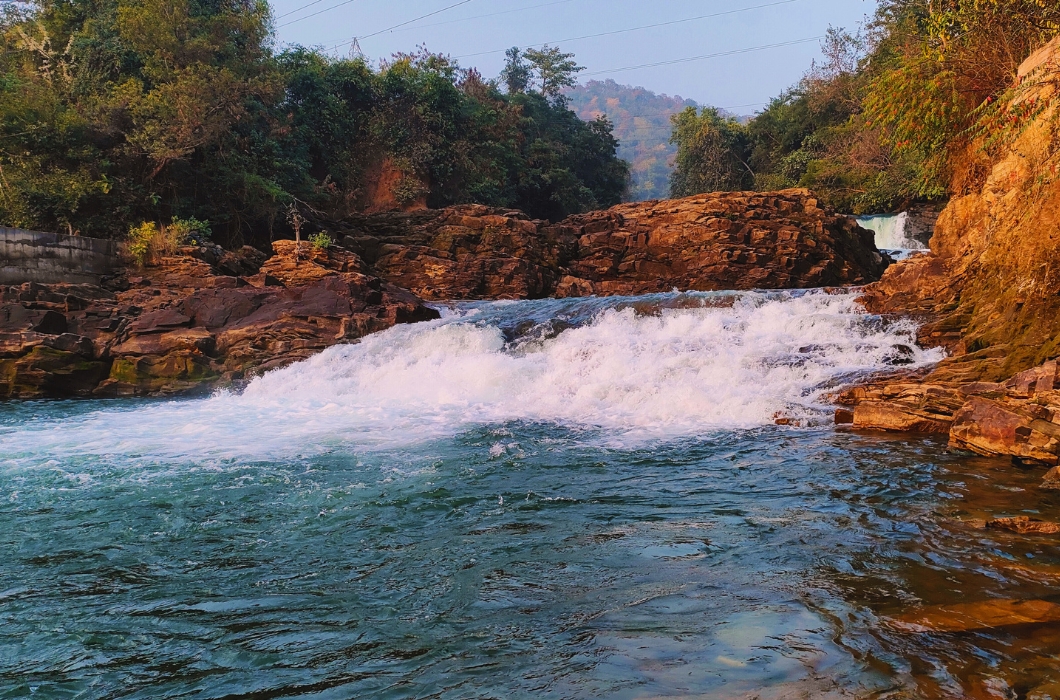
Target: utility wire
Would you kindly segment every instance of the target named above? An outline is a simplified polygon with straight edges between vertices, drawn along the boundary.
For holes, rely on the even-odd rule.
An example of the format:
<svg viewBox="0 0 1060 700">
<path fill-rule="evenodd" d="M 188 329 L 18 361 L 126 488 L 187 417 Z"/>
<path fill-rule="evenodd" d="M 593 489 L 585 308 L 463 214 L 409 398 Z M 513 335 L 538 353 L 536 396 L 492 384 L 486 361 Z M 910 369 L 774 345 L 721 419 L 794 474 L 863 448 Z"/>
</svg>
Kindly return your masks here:
<svg viewBox="0 0 1060 700">
<path fill-rule="evenodd" d="M 568 4 L 577 0 L 553 0 L 555 1 L 497 12 L 477 15 L 418 26 L 418 27 L 407 29 L 402 31 L 408 31 L 411 29 L 421 29 L 446 25 L 479 19 L 511 14 L 546 7 L 563 4 Z"/>
<path fill-rule="evenodd" d="M 342 6 L 350 4 L 357 0 L 344 0 L 344 1 L 332 6 L 290 21 L 279 25 L 277 28 L 285 27 L 304 20 L 330 11 Z M 309 4 L 311 5 L 318 4 L 315 2 Z M 318 3 L 323 0 L 317 0 Z"/>
<path fill-rule="evenodd" d="M 332 46 L 329 50 L 333 50 L 353 43 L 362 39 L 370 38 L 416 22 L 426 18 L 440 14 L 456 7 L 467 4 L 474 0 L 462 0 L 440 9 L 415 18 L 364 36 L 354 37 L 347 41 Z"/>
<path fill-rule="evenodd" d="M 277 16 L 275 19 L 280 19 L 299 12 L 312 6 L 314 6 L 324 1 L 325 0 L 313 0 L 313 2 L 308 3 L 304 5 Z"/>
<path fill-rule="evenodd" d="M 642 69 L 697 61 L 720 57 L 750 53 L 765 50 L 808 43 L 823 40 L 825 35 L 803 39 L 760 46 L 715 53 L 704 55 L 670 60 L 587 73 L 582 75 L 587 77 Z"/>
<path fill-rule="evenodd" d="M 556 45 L 588 39 L 609 36 L 637 31 L 674 25 L 762 9 L 791 4 L 800 0 L 778 0 L 778 1 L 760 5 L 691 17 L 629 28 L 573 37 L 559 40 L 528 45 L 528 47 L 536 47 L 548 45 Z M 456 59 L 475 57 L 485 55 L 503 53 L 509 49 L 494 50 L 456 56 Z"/>
</svg>

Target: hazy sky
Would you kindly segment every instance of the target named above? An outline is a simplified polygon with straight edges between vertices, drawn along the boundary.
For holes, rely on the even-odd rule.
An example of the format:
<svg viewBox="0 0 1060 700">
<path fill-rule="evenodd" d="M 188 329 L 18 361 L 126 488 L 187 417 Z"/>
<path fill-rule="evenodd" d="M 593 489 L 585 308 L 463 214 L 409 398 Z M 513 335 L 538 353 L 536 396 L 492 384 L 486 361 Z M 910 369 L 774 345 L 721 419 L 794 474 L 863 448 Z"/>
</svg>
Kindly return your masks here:
<svg viewBox="0 0 1060 700">
<path fill-rule="evenodd" d="M 798 80 L 819 53 L 819 40 L 749 51 L 743 50 L 811 39 L 823 35 L 829 25 L 854 29 L 875 9 L 875 0 L 462 0 L 272 0 L 279 43 L 322 47 L 334 54 L 348 54 L 350 39 L 357 35 L 363 52 L 373 61 L 399 51 L 410 51 L 419 45 L 457 58 L 462 67 L 477 67 L 486 78 L 497 76 L 503 64 L 506 47 L 551 44 L 576 54 L 578 62 L 586 68 L 580 80 L 612 78 L 620 83 L 631 84 L 748 114 Z M 740 53 L 629 70 L 625 68 L 725 53 Z M 381 31 L 439 10 L 438 14 L 389 31 Z M 671 23 L 627 32 L 621 30 Z"/>
</svg>

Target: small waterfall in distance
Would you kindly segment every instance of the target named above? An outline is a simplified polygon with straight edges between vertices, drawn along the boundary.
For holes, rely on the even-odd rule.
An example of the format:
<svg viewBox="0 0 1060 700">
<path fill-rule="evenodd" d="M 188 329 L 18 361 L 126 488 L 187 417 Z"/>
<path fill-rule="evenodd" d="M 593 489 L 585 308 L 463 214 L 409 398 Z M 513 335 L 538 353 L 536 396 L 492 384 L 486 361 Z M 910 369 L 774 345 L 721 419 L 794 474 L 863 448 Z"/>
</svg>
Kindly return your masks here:
<svg viewBox="0 0 1060 700">
<path fill-rule="evenodd" d="M 880 250 L 899 251 L 906 254 L 911 251 L 922 251 L 928 249 L 924 244 L 909 235 L 908 230 L 909 215 L 906 211 L 898 214 L 890 214 L 856 217 L 859 225 L 874 232 L 876 245 Z"/>
</svg>

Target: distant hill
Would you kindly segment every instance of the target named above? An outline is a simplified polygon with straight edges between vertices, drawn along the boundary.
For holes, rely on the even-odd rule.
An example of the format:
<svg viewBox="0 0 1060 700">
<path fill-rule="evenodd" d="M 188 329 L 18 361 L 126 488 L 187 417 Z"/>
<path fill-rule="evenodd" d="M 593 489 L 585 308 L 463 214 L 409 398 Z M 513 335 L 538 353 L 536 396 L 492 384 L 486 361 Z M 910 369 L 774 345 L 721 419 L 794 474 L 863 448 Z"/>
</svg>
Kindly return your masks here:
<svg viewBox="0 0 1060 700">
<path fill-rule="evenodd" d="M 630 163 L 633 181 L 631 195 L 632 201 L 665 198 L 669 196 L 669 178 L 676 149 L 669 142 L 671 131 L 670 116 L 688 107 L 698 107 L 696 102 L 676 96 L 659 95 L 643 88 L 621 85 L 612 80 L 588 82 L 567 92 L 571 107 L 582 119 L 591 120 L 604 113 L 615 125 L 614 133 L 620 141 L 619 156 Z"/>
</svg>

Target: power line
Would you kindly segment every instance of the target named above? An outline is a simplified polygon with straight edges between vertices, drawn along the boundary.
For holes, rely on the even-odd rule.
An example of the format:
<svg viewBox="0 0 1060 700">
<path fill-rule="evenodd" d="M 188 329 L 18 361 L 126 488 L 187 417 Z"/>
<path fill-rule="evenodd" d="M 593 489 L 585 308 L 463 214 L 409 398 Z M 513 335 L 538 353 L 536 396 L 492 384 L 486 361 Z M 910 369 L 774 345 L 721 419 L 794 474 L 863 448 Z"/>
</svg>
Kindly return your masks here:
<svg viewBox="0 0 1060 700">
<path fill-rule="evenodd" d="M 778 0 L 778 1 L 755 6 L 697 16 L 623 29 L 610 31 L 547 42 L 527 45 L 532 47 L 561 44 L 588 39 L 609 36 L 643 30 L 668 26 L 746 12 L 789 4 L 800 1 L 798 0 Z M 506 52 L 507 49 L 494 50 L 463 55 L 454 57 L 457 59 L 474 57 Z"/>
<path fill-rule="evenodd" d="M 275 19 L 280 19 L 299 12 L 310 7 L 318 4 L 325 0 L 312 0 L 314 1 L 309 3 L 277 16 Z"/>
<path fill-rule="evenodd" d="M 279 25 L 277 28 L 285 27 L 304 20 L 330 11 L 339 7 L 344 6 L 356 1 L 357 0 L 344 0 L 344 1 L 332 6 L 290 21 Z M 318 1 L 310 4 L 311 6 L 323 0 L 316 0 Z"/>
<path fill-rule="evenodd" d="M 691 62 L 713 58 L 742 54 L 771 49 L 808 43 L 822 40 L 826 36 L 818 36 L 809 38 L 760 46 L 705 55 L 670 60 L 606 70 L 583 74 L 587 77 L 642 69 Z"/>
<path fill-rule="evenodd" d="M 354 37 L 347 41 L 332 46 L 329 50 L 333 50 L 360 40 L 370 38 L 416 22 L 426 18 L 440 14 L 456 7 L 467 4 L 474 0 L 462 0 L 440 9 L 415 18 L 364 36 Z"/>
<path fill-rule="evenodd" d="M 514 9 L 472 16 L 419 26 L 411 29 L 421 29 L 452 24 L 479 19 L 511 14 L 546 7 L 562 4 L 567 4 L 577 0 L 553 0 L 555 1 Z"/>
</svg>

